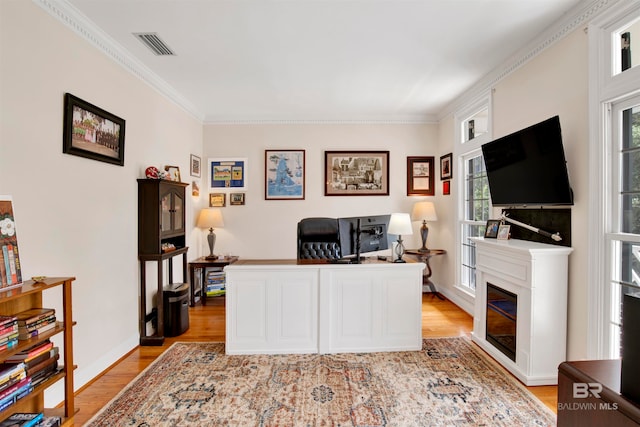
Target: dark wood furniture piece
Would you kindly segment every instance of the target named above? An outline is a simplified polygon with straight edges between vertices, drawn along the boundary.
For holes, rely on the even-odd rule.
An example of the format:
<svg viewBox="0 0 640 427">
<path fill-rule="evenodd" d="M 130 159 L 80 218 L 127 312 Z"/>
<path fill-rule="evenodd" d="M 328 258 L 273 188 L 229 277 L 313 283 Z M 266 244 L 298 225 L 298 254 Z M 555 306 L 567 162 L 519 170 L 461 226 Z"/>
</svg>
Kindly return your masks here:
<svg viewBox="0 0 640 427">
<path fill-rule="evenodd" d="M 55 416 L 62 417 L 62 426 L 70 426 L 74 424 L 74 416 L 77 411 L 74 406 L 73 353 L 73 341 L 72 326 L 75 324 L 72 319 L 72 283 L 76 277 L 59 277 L 54 278 L 46 278 L 38 282 L 26 281 L 19 287 L 7 290 L 0 291 L 0 315 L 10 315 L 33 308 L 42 308 L 42 291 L 58 287 L 62 292 L 62 302 L 63 306 L 62 319 L 57 314 L 57 323 L 55 327 L 27 340 L 20 340 L 15 347 L 0 351 L 0 363 L 4 362 L 8 357 L 33 346 L 62 332 L 63 334 L 64 351 L 61 350 L 61 362 L 64 366 L 63 370 L 54 374 L 40 384 L 34 387 L 33 391 L 0 412 L 0 420 L 4 420 L 13 413 L 24 412 L 38 413 L 43 411 L 46 416 Z M 55 408 L 44 408 L 44 394 L 45 390 L 60 380 L 64 380 L 64 401 L 61 407 Z"/>
<path fill-rule="evenodd" d="M 138 179 L 138 255 L 140 266 L 140 306 L 139 315 L 140 345 L 162 345 L 164 341 L 164 324 L 163 291 L 164 283 L 163 266 L 165 259 L 168 263 L 168 280 L 169 284 L 173 283 L 173 257 L 182 255 L 183 284 L 187 282 L 187 254 L 185 226 L 185 189 L 188 184 L 174 181 L 149 179 Z M 146 265 L 149 261 L 157 263 L 157 292 L 156 297 L 157 305 L 155 313 L 147 313 L 146 294 Z M 147 335 L 147 323 L 155 319 L 156 325 L 155 334 Z"/>
<path fill-rule="evenodd" d="M 557 426 L 609 426 L 614 427 L 636 426 L 640 425 L 640 402 L 633 402 L 620 394 L 621 359 L 613 360 L 596 360 L 563 362 L 558 369 L 558 399 Z"/>
<path fill-rule="evenodd" d="M 206 275 L 205 273 L 208 268 L 216 269 L 221 272 L 225 266 L 235 263 L 238 259 L 238 256 L 230 256 L 222 259 L 218 259 L 212 260 L 205 257 L 201 257 L 193 261 L 189 262 L 190 286 L 190 306 L 195 306 L 196 298 L 199 294 L 202 305 L 206 305 Z M 196 289 L 196 271 L 199 271 L 200 286 L 200 290 Z"/>
<path fill-rule="evenodd" d="M 426 264 L 423 276 L 423 285 L 429 286 L 429 288 L 439 299 L 444 300 L 444 298 L 437 290 L 435 285 L 430 278 L 432 274 L 432 270 L 429 262 L 430 258 L 437 255 L 441 255 L 446 254 L 446 250 L 440 249 L 428 249 L 427 251 L 423 251 L 416 249 L 408 249 L 410 250 L 405 250 L 405 254 L 409 255 L 414 256 Z"/>
</svg>

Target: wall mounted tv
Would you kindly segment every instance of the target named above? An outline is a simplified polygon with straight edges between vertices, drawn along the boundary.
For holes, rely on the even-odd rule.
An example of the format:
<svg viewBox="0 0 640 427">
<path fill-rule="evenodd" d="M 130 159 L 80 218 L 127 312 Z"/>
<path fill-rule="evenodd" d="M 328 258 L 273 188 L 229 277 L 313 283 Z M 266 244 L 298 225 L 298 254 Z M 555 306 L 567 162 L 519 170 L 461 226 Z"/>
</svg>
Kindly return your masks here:
<svg viewBox="0 0 640 427">
<path fill-rule="evenodd" d="M 495 206 L 573 205 L 573 194 L 569 181 L 562 139 L 559 116 L 555 116 L 551 118 L 483 145 L 482 151 L 486 168 L 492 203 Z"/>
<path fill-rule="evenodd" d="M 338 224 L 340 240 L 340 245 L 342 257 L 355 256 L 354 262 L 359 262 L 359 257 L 361 253 L 372 252 L 389 249 L 387 231 L 390 215 L 377 215 L 375 216 L 368 216 L 344 218 L 338 218 Z"/>
</svg>

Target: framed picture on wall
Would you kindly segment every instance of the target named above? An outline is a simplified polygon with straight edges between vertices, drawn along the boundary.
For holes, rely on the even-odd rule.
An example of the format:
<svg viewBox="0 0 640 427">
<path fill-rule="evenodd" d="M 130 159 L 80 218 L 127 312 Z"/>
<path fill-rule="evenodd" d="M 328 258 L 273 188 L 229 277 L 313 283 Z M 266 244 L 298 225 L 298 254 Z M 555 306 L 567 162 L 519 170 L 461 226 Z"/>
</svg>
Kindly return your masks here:
<svg viewBox="0 0 640 427">
<path fill-rule="evenodd" d="M 226 205 L 226 193 L 210 193 L 209 196 L 209 207 L 225 207 Z"/>
<path fill-rule="evenodd" d="M 202 176 L 201 175 L 201 159 L 198 155 L 191 154 L 190 157 L 190 172 L 191 176 L 198 177 Z"/>
<path fill-rule="evenodd" d="M 435 195 L 434 164 L 434 157 L 417 157 L 407 157 L 407 196 L 418 195 L 424 195 L 431 196 Z"/>
<path fill-rule="evenodd" d="M 245 193 L 230 193 L 229 201 L 231 206 L 236 206 L 245 205 Z"/>
<path fill-rule="evenodd" d="M 265 200 L 303 200 L 305 197 L 305 150 L 265 150 Z"/>
<path fill-rule="evenodd" d="M 213 190 L 227 189 L 240 190 L 247 190 L 247 158 L 214 158 L 209 160 L 209 188 Z"/>
<path fill-rule="evenodd" d="M 64 99 L 63 153 L 74 155 L 108 163 L 124 166 L 125 120 L 71 94 L 66 92 Z"/>
<path fill-rule="evenodd" d="M 440 158 L 440 180 L 447 180 L 452 178 L 452 153 L 450 153 L 445 155 Z"/>
<path fill-rule="evenodd" d="M 325 196 L 389 195 L 389 151 L 325 151 Z"/>
</svg>

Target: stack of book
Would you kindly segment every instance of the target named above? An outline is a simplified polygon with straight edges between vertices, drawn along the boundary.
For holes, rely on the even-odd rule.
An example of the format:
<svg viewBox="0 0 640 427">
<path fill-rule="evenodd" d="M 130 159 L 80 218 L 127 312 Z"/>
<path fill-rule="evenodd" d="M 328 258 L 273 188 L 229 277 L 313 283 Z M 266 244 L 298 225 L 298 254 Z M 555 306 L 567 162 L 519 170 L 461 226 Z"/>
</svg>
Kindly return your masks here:
<svg viewBox="0 0 640 427">
<path fill-rule="evenodd" d="M 47 379 L 58 371 L 59 350 L 50 340 L 46 340 L 6 358 L 4 363 L 0 364 L 0 411 L 5 409 L 32 391 L 34 387 Z"/>
<path fill-rule="evenodd" d="M 11 197 L 4 196 L 0 196 L 0 220 L 1 225 L 0 234 L 0 288 L 10 288 L 22 285 L 22 276 L 20 260 L 12 201 Z"/>
<path fill-rule="evenodd" d="M 17 319 L 15 316 L 6 316 L 0 315 L 0 351 L 12 348 L 17 344 L 19 335 Z"/>
<path fill-rule="evenodd" d="M 42 421 L 44 418 L 44 413 L 14 413 L 9 417 L 5 420 L 0 423 L 0 427 L 27 427 L 40 426 Z"/>
<path fill-rule="evenodd" d="M 39 335 L 48 330 L 53 329 L 56 325 L 56 321 L 55 310 L 50 308 L 34 308 L 15 314 L 17 320 L 18 330 L 18 340 L 26 340 Z"/>
<path fill-rule="evenodd" d="M 207 296 L 216 296 L 225 295 L 226 291 L 226 287 L 225 286 L 226 282 L 225 273 L 222 271 L 217 271 L 213 270 L 207 272 L 206 279 L 206 292 Z"/>
</svg>

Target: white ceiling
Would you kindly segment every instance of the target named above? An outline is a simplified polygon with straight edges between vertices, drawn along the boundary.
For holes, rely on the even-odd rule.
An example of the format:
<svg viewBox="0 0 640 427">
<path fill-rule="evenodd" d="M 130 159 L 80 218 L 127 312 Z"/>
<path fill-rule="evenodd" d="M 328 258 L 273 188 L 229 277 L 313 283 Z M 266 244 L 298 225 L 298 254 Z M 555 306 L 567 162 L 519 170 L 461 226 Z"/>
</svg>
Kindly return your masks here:
<svg viewBox="0 0 640 427">
<path fill-rule="evenodd" d="M 178 94 L 204 122 L 288 121 L 429 121 L 456 98 L 538 36 L 570 10 L 587 0 L 60 0 L 64 7 L 84 15 L 90 27 L 96 26 L 107 35 L 161 82 Z M 153 31 L 175 52 L 176 56 L 156 56 L 132 34 Z"/>
</svg>

